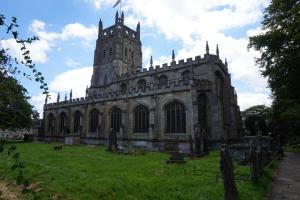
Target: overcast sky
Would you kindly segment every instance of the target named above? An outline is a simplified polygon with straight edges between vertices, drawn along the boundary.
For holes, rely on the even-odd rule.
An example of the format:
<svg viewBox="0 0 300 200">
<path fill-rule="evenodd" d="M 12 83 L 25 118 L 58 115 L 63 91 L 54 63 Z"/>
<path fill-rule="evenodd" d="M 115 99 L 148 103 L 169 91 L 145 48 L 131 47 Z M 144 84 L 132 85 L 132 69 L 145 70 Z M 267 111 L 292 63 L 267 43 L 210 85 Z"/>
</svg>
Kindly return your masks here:
<svg viewBox="0 0 300 200">
<path fill-rule="evenodd" d="M 233 86 L 237 89 L 238 103 L 242 110 L 253 105 L 262 104 L 269 105 L 271 101 L 269 97 L 270 93 L 266 79 L 261 76 L 258 68 L 255 64 L 254 58 L 259 56 L 259 52 L 247 49 L 248 37 L 259 33 L 264 9 L 269 4 L 269 0 L 123 0 L 122 9 L 125 14 L 125 24 L 134 29 L 139 20 L 141 24 L 141 37 L 143 48 L 143 67 L 149 67 L 149 61 L 151 54 L 154 59 L 154 65 L 166 63 L 171 61 L 171 52 L 174 48 L 176 55 L 176 60 L 185 59 L 199 55 L 203 56 L 205 49 L 205 42 L 209 41 L 210 52 L 215 53 L 216 44 L 219 44 L 221 60 L 227 58 Z M 99 19 L 101 18 L 105 27 L 111 26 L 114 22 L 115 13 L 119 8 L 112 8 L 117 0 L 1 0 L 0 13 L 7 17 L 16 16 L 20 26 L 19 31 L 22 37 L 37 36 L 41 39 L 29 46 L 32 58 L 39 70 L 43 72 L 46 80 L 50 87 L 52 98 L 49 102 L 54 102 L 59 91 L 62 99 L 73 88 L 73 98 L 85 96 L 85 87 L 90 85 L 94 51 Z M 38 83 L 31 82 L 19 76 L 17 78 L 27 89 L 33 103 L 40 112 L 45 98 L 41 93 Z M 1 30 L 0 34 L 1 46 L 8 48 L 14 56 L 19 57 L 18 45 Z"/>
</svg>

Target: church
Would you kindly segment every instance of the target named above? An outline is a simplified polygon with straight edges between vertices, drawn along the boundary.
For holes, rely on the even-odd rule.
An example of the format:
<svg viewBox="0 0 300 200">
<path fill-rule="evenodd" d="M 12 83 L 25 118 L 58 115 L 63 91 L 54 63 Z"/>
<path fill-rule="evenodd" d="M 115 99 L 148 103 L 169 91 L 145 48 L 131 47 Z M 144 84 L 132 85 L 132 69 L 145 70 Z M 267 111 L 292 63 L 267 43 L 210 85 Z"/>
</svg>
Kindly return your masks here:
<svg viewBox="0 0 300 200">
<path fill-rule="evenodd" d="M 55 141 L 63 141 L 66 135 L 78 135 L 82 144 L 106 144 L 109 132 L 113 130 L 117 133 L 118 144 L 138 146 L 149 150 L 164 150 L 170 142 L 178 141 L 181 151 L 189 151 L 192 145 L 197 146 L 197 138 L 199 134 L 211 144 L 215 144 L 221 141 L 232 141 L 240 138 L 242 129 L 241 117 L 235 90 L 231 83 L 231 76 L 228 71 L 228 65 L 226 59 L 224 63 L 219 57 L 219 50 L 217 45 L 215 54 L 210 53 L 208 43 L 206 45 L 206 53 L 202 56 L 177 61 L 173 50 L 169 63 L 153 66 L 152 56 L 149 68 L 142 68 L 142 44 L 140 38 L 140 22 L 134 31 L 124 24 L 124 14 L 116 12 L 114 25 L 104 29 L 101 18 L 99 22 L 98 35 L 94 55 L 93 72 L 90 85 L 86 90 L 86 97 L 72 99 L 71 94 L 69 99 L 62 101 L 58 98 L 56 103 L 44 103 L 44 128 L 41 136 L 48 140 Z"/>
</svg>

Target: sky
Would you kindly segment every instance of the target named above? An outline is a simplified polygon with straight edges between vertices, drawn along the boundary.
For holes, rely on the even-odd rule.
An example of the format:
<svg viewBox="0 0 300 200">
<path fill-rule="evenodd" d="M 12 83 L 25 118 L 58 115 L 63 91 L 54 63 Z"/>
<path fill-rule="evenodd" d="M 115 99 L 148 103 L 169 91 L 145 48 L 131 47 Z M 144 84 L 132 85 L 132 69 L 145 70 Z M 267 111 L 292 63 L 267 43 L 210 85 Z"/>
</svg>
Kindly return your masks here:
<svg viewBox="0 0 300 200">
<path fill-rule="evenodd" d="M 205 52 L 205 44 L 208 40 L 211 53 L 215 54 L 216 45 L 219 45 L 221 60 L 227 58 L 229 71 L 232 79 L 232 84 L 237 92 L 239 107 L 243 110 L 251 106 L 260 104 L 271 105 L 270 91 L 267 87 L 267 80 L 260 75 L 259 67 L 255 65 L 255 57 L 259 57 L 260 53 L 247 48 L 249 37 L 263 32 L 260 28 L 264 9 L 270 4 L 269 0 L 145 0 L 122 0 L 121 8 L 125 15 L 125 24 L 135 30 L 137 23 L 141 23 L 141 36 L 143 55 L 143 67 L 148 68 L 151 54 L 155 65 L 171 62 L 171 51 L 175 50 L 176 60 L 185 59 L 199 55 L 203 56 Z M 58 91 L 63 100 L 72 88 L 74 98 L 85 96 L 85 88 L 90 85 L 95 44 L 97 38 L 98 24 L 101 17 L 105 29 L 114 24 L 115 13 L 120 7 L 112 8 L 117 0 L 12 0 L 1 0 L 0 12 L 8 19 L 13 16 L 17 17 L 19 26 L 18 31 L 23 38 L 38 36 L 39 40 L 28 46 L 33 61 L 36 65 L 38 70 L 42 72 L 49 87 L 51 98 L 48 102 L 55 102 Z M 28 95 L 31 97 L 30 101 L 41 114 L 45 98 L 37 83 L 26 79 L 21 76 L 15 76 L 28 91 Z M 0 34 L 0 47 L 9 49 L 9 53 L 20 59 L 19 45 L 2 30 Z"/>
</svg>

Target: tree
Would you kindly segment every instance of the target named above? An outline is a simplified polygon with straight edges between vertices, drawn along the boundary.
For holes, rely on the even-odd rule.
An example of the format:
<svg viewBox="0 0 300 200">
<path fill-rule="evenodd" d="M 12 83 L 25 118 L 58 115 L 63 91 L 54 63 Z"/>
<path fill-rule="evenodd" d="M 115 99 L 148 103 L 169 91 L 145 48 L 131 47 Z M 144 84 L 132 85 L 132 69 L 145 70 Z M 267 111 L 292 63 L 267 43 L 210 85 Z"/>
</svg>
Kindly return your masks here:
<svg viewBox="0 0 300 200">
<path fill-rule="evenodd" d="M 274 121 L 273 131 L 300 136 L 300 66 L 300 0 L 272 0 L 270 5 L 266 8 L 264 18 L 262 22 L 262 29 L 264 32 L 256 36 L 250 38 L 248 47 L 260 51 L 261 55 L 256 61 L 261 70 L 262 75 L 268 78 L 268 85 L 272 91 L 273 103 L 273 115 L 272 117 Z"/>
<path fill-rule="evenodd" d="M 12 77 L 6 76 L 0 71 L 0 129 L 17 129 L 30 128 L 32 123 L 32 116 L 34 113 L 33 108 L 28 101 L 29 97 L 26 96 L 27 90 L 21 85 Z"/>
<path fill-rule="evenodd" d="M 32 43 L 34 41 L 39 39 L 35 37 L 25 39 L 21 39 L 17 36 L 19 35 L 16 29 L 18 28 L 17 19 L 16 17 L 12 17 L 10 22 L 8 23 L 5 21 L 6 19 L 4 15 L 0 14 L 0 28 L 5 30 L 7 34 L 11 36 L 20 46 L 20 52 L 22 53 L 23 59 L 19 60 L 9 54 L 8 49 L 5 49 L 0 46 L 0 129 L 17 129 L 30 128 L 32 124 L 32 119 L 38 117 L 35 111 L 28 101 L 27 91 L 14 77 L 18 75 L 22 75 L 29 79 L 40 83 L 40 87 L 45 95 L 49 95 L 47 84 L 44 82 L 44 78 L 41 72 L 38 71 L 32 61 L 30 56 L 30 52 L 25 45 Z"/>
<path fill-rule="evenodd" d="M 257 131 L 256 129 L 259 128 L 262 132 L 263 135 L 267 135 L 269 131 L 269 129 L 268 125 L 270 124 L 271 120 L 270 116 L 271 112 L 270 108 L 264 105 L 256 105 L 258 106 L 253 106 L 247 109 L 242 112 L 242 115 L 244 119 L 246 129 L 249 130 L 250 134 L 251 135 L 255 135 Z M 258 126 L 258 127 L 255 126 L 259 125 Z"/>
</svg>

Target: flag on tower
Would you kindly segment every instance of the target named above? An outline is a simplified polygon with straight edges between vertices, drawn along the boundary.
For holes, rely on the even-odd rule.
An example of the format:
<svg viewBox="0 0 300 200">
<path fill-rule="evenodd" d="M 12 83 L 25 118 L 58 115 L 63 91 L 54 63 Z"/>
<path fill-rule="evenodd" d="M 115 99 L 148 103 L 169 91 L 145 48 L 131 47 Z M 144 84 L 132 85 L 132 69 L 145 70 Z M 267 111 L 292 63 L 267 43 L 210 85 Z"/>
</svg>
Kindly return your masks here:
<svg viewBox="0 0 300 200">
<path fill-rule="evenodd" d="M 119 4 L 121 3 L 121 0 L 118 0 L 113 7 L 114 8 Z"/>
</svg>

